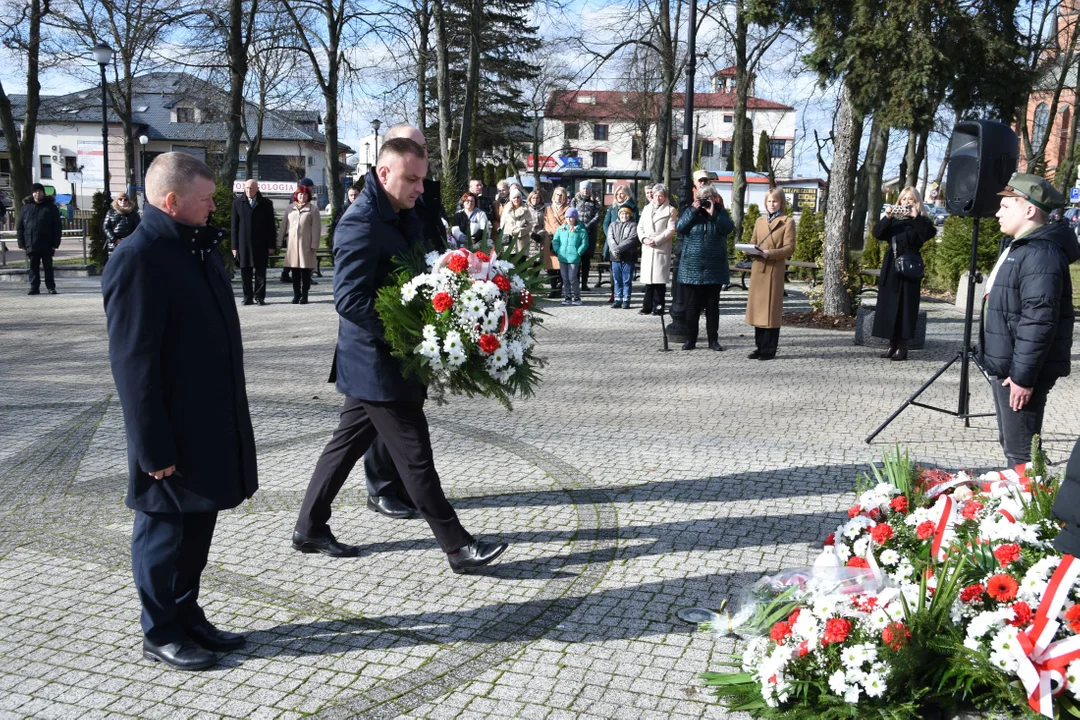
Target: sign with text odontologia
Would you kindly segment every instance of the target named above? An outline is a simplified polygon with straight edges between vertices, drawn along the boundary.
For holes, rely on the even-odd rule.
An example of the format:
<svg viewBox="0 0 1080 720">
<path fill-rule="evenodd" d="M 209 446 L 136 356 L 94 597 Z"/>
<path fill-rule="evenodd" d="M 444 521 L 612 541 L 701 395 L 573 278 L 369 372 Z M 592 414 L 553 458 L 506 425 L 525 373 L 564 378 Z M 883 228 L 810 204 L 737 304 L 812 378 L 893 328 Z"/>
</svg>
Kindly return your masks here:
<svg viewBox="0 0 1080 720">
<path fill-rule="evenodd" d="M 259 191 L 265 195 L 285 195 L 290 196 L 298 189 L 298 183 L 286 181 L 265 181 L 259 180 Z M 239 193 L 244 192 L 246 181 L 242 180 L 234 181 L 234 192 Z"/>
</svg>

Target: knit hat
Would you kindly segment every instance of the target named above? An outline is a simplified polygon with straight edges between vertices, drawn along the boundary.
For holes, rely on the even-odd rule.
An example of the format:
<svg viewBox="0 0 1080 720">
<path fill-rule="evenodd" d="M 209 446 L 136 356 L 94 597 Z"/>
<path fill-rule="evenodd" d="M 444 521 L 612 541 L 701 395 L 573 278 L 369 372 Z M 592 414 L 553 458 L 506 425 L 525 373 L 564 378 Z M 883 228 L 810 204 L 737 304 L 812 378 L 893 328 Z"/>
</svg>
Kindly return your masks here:
<svg viewBox="0 0 1080 720">
<path fill-rule="evenodd" d="M 622 205 L 618 210 L 618 215 L 621 216 L 625 212 L 627 215 L 632 216 L 633 212 L 631 208 L 627 205 Z"/>
<path fill-rule="evenodd" d="M 565 217 L 568 219 L 572 218 L 579 219 L 579 213 L 576 208 L 571 206 L 567 211 Z"/>
<path fill-rule="evenodd" d="M 31 192 L 40 191 L 45 192 L 45 187 L 40 183 L 33 183 L 31 187 Z"/>
</svg>

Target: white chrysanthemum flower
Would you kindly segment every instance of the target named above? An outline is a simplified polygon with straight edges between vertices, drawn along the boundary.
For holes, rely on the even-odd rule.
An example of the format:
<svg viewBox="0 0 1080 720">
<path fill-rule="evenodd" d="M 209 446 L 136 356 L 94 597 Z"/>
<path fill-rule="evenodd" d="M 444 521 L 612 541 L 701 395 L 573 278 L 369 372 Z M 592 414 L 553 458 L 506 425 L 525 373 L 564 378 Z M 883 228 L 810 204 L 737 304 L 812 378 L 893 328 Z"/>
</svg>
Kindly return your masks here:
<svg viewBox="0 0 1080 720">
<path fill-rule="evenodd" d="M 863 660 L 862 654 L 856 646 L 844 647 L 841 653 L 841 660 L 845 667 L 845 671 L 850 671 L 858 668 L 862 664 Z"/>
<path fill-rule="evenodd" d="M 820 619 L 825 620 L 837 615 L 840 606 L 840 602 L 838 598 L 834 596 L 824 596 L 814 600 L 813 613 Z"/>
<path fill-rule="evenodd" d="M 879 697 L 883 695 L 886 689 L 886 684 L 882 675 L 876 672 L 870 672 L 863 680 L 862 685 L 868 697 Z"/>
<path fill-rule="evenodd" d="M 851 519 L 843 525 L 842 535 L 847 538 L 852 540 L 865 530 L 872 527 L 877 523 L 867 517 L 861 515 Z"/>
<path fill-rule="evenodd" d="M 869 535 L 864 535 L 855 540 L 852 546 L 852 552 L 858 557 L 866 557 L 867 552 L 871 539 Z"/>
<path fill-rule="evenodd" d="M 431 270 L 437 261 L 441 258 L 442 254 L 436 251 L 431 251 L 425 255 L 424 260 L 428 269 Z"/>
<path fill-rule="evenodd" d="M 501 274 L 507 275 L 514 269 L 514 265 L 508 261 L 498 259 L 492 262 L 492 266 Z"/>
<path fill-rule="evenodd" d="M 446 363 L 440 358 L 437 357 L 429 360 L 429 365 L 434 371 L 438 372 L 445 371 L 446 367 Z"/>
<path fill-rule="evenodd" d="M 403 303 L 409 303 L 416 297 L 417 291 L 416 286 L 410 281 L 403 285 L 401 289 L 401 296 Z"/>
<path fill-rule="evenodd" d="M 850 685 L 845 691 L 843 695 L 844 701 L 850 704 L 857 704 L 860 696 L 860 689 L 858 685 Z"/>
<path fill-rule="evenodd" d="M 488 333 L 497 331 L 499 326 L 502 315 L 491 314 L 484 314 L 479 320 L 480 327 L 483 331 Z"/>
<path fill-rule="evenodd" d="M 440 350 L 438 342 L 435 340 L 424 340 L 419 347 L 419 353 L 428 358 L 438 358 L 440 355 Z"/>
<path fill-rule="evenodd" d="M 422 330 L 422 338 L 430 340 L 436 340 L 438 336 L 437 330 L 434 325 L 430 324 L 426 324 Z"/>
<path fill-rule="evenodd" d="M 452 354 L 463 349 L 463 345 L 461 335 L 457 330 L 449 330 L 446 335 L 443 342 L 443 346 L 446 352 Z"/>
<path fill-rule="evenodd" d="M 1080 699 L 1080 660 L 1075 660 L 1067 666 L 1065 674 L 1068 688 L 1070 692 L 1075 698 Z"/>
<path fill-rule="evenodd" d="M 505 301 L 501 299 L 498 299 L 493 302 L 492 307 L 492 313 L 496 315 L 501 317 L 506 312 L 507 306 Z"/>
<path fill-rule="evenodd" d="M 459 367 L 465 363 L 467 359 L 467 357 L 462 350 L 457 352 L 449 353 L 448 352 L 447 363 L 450 368 L 455 368 Z"/>
<path fill-rule="evenodd" d="M 519 293 L 524 290 L 526 287 L 525 283 L 521 277 L 517 275 L 510 276 L 511 291 L 515 293 Z"/>
<path fill-rule="evenodd" d="M 867 617 L 865 621 L 866 625 L 872 630 L 879 631 L 885 628 L 893 620 L 883 608 L 878 608 L 871 612 Z"/>
<path fill-rule="evenodd" d="M 1014 673 L 1018 667 L 1018 663 L 1011 653 L 1003 652 L 995 650 L 989 655 L 989 662 L 996 668 L 1001 671 L 1008 673 Z"/>
<path fill-rule="evenodd" d="M 509 358 L 505 348 L 501 346 L 492 354 L 491 359 L 496 368 L 502 368 L 509 362 Z"/>
<path fill-rule="evenodd" d="M 835 695 L 841 696 L 844 694 L 847 688 L 847 680 L 844 671 L 838 670 L 828 677 L 828 683 L 829 687 Z"/>
<path fill-rule="evenodd" d="M 900 561 L 900 554 L 891 548 L 882 551 L 879 556 L 879 560 L 883 565 L 892 566 Z"/>
</svg>

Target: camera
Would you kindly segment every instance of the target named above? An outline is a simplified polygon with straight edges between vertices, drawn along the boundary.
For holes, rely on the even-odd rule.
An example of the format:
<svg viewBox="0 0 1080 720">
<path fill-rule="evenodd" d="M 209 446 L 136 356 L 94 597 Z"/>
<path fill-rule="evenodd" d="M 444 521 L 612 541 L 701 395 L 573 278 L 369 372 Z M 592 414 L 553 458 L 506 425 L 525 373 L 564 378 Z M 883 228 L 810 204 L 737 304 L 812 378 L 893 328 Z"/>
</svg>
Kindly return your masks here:
<svg viewBox="0 0 1080 720">
<path fill-rule="evenodd" d="M 708 211 L 712 206 L 712 202 L 708 200 L 701 200 L 700 205 L 701 209 Z"/>
</svg>

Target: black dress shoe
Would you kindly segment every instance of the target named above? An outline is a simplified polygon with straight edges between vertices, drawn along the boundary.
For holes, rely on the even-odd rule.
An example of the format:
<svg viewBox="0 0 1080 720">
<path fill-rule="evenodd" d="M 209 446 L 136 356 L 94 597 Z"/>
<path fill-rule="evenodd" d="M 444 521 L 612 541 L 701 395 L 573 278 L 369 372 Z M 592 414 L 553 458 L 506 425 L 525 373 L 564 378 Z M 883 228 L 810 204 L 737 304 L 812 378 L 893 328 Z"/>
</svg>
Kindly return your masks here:
<svg viewBox="0 0 1080 720">
<path fill-rule="evenodd" d="M 242 648 L 247 642 L 243 635 L 220 630 L 212 625 L 209 621 L 204 621 L 185 629 L 186 633 L 190 639 L 203 648 L 207 650 L 219 652 L 226 652 Z"/>
<path fill-rule="evenodd" d="M 34 290 L 32 289 L 26 294 L 31 295 L 39 295 L 40 293 L 40 291 L 38 290 Z"/>
<path fill-rule="evenodd" d="M 757 359 L 760 357 L 761 353 L 760 349 L 755 349 L 754 351 L 747 355 L 748 359 Z"/>
<path fill-rule="evenodd" d="M 314 553 L 318 552 L 333 557 L 357 557 L 360 553 L 361 547 L 340 543 L 329 531 L 326 535 L 312 538 L 294 531 L 292 545 L 294 549 L 304 553 Z"/>
<path fill-rule="evenodd" d="M 775 352 L 761 352 L 757 359 L 760 361 L 766 361 L 771 360 L 775 358 L 776 354 Z"/>
<path fill-rule="evenodd" d="M 57 295 L 58 293 L 56 289 L 54 288 L 48 290 L 49 294 L 53 295 Z"/>
<path fill-rule="evenodd" d="M 300 297 L 296 296 L 298 297 L 294 297 L 291 302 L 293 304 L 299 304 L 300 302 Z"/>
<path fill-rule="evenodd" d="M 246 298 L 242 301 L 242 305 L 247 306 L 252 305 L 254 304 L 254 300 L 250 298 Z"/>
<path fill-rule="evenodd" d="M 266 305 L 265 299 L 259 298 L 258 297 L 255 301 L 257 305 L 263 306 Z"/>
<path fill-rule="evenodd" d="M 474 540 L 473 542 L 453 553 L 448 553 L 447 558 L 453 573 L 462 574 L 471 569 L 478 568 L 490 563 L 500 556 L 507 548 L 508 544 L 504 542 L 496 543 L 487 543 Z"/>
<path fill-rule="evenodd" d="M 214 665 L 218 662 L 218 657 L 213 653 L 190 641 L 179 642 L 162 645 L 154 645 L 144 639 L 143 646 L 143 658 L 160 662 L 171 668 L 178 670 L 192 671 L 205 669 Z"/>
<path fill-rule="evenodd" d="M 715 351 L 723 351 L 724 347 L 717 341 L 713 341 L 709 343 L 709 349 Z"/>
<path fill-rule="evenodd" d="M 652 311 L 643 308 L 637 312 L 640 315 L 648 315 L 652 314 Z"/>
<path fill-rule="evenodd" d="M 696 349 L 696 342 L 687 341 L 682 344 L 682 349 L 687 351 Z"/>
<path fill-rule="evenodd" d="M 665 311 L 661 308 L 657 309 L 654 309 L 651 314 L 654 315 L 663 315 Z"/>
<path fill-rule="evenodd" d="M 379 496 L 373 497 L 369 496 L 367 502 L 368 509 L 393 519 L 410 519 L 416 517 L 418 513 L 416 508 L 407 504 L 396 497 L 390 496 Z"/>
</svg>

